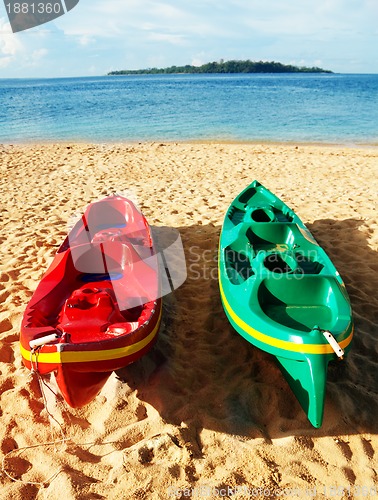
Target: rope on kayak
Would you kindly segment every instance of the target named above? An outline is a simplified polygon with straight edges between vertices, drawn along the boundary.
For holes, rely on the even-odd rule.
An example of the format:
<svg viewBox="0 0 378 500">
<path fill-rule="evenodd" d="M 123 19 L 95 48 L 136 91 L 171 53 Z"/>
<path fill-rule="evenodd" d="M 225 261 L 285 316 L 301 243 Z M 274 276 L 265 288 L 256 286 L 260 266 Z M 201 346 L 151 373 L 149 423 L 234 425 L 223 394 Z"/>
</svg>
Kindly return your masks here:
<svg viewBox="0 0 378 500">
<path fill-rule="evenodd" d="M 30 352 L 31 372 L 36 374 L 38 381 L 44 404 L 44 406 L 49 418 L 49 422 L 50 426 L 51 436 L 54 437 L 53 427 L 51 421 L 53 420 L 59 426 L 61 433 L 63 442 L 66 439 L 65 434 L 62 426 L 49 410 L 46 395 L 43 386 L 44 386 L 52 392 L 56 398 L 57 402 L 59 399 L 58 394 L 46 383 L 39 372 L 38 367 L 38 350 L 41 345 L 40 343 L 38 346 L 31 348 Z"/>
<path fill-rule="evenodd" d="M 100 443 L 96 441 L 84 443 L 78 443 L 66 436 L 62 425 L 53 415 L 48 408 L 46 395 L 44 387 L 53 393 L 56 399 L 55 400 L 61 404 L 63 411 L 66 411 L 65 407 L 59 400 L 59 396 L 53 389 L 44 379 L 38 371 L 38 347 L 32 350 L 30 358 L 32 367 L 31 372 L 36 374 L 39 384 L 45 409 L 49 418 L 50 429 L 53 441 L 41 443 L 13 449 L 4 455 L 1 461 L 1 472 L 12 481 L 24 484 L 44 487 L 53 481 L 59 474 L 65 470 L 63 466 L 60 468 L 49 477 L 42 481 L 29 481 L 15 477 L 8 472 L 6 461 L 13 454 L 18 454 L 18 456 L 28 450 L 40 447 L 45 447 L 54 446 L 54 451 L 58 453 L 57 445 L 71 444 L 77 446 L 86 446 L 90 447 L 94 445 L 99 445 L 103 446 L 115 443 L 112 441 Z M 56 422 L 59 426 L 62 437 L 62 439 L 54 440 L 54 435 L 52 421 Z"/>
<path fill-rule="evenodd" d="M 24 452 L 28 450 L 33 449 L 40 447 L 45 447 L 52 446 L 56 447 L 57 444 L 67 444 L 69 443 L 76 446 L 88 447 L 97 446 L 105 446 L 109 444 L 117 443 L 117 441 L 113 441 L 98 443 L 100 442 L 95 441 L 83 443 L 78 443 L 70 438 L 63 438 L 65 439 L 49 442 L 41 443 L 20 448 L 13 449 L 3 456 L 1 464 L 1 471 L 11 480 L 19 483 L 40 486 L 45 486 L 52 482 L 60 473 L 65 471 L 63 466 L 48 478 L 43 481 L 27 481 L 13 476 L 7 471 L 6 466 L 6 461 L 9 456 L 16 453 L 19 453 L 19 456 Z"/>
<path fill-rule="evenodd" d="M 2 472 L 10 479 L 15 482 L 32 485 L 43 486 L 55 479 L 63 469 L 61 468 L 55 472 L 52 476 L 43 481 L 26 481 L 12 476 L 6 469 L 6 459 L 12 454 L 17 452 L 20 454 L 30 449 L 45 446 L 54 446 L 54 451 L 58 453 L 57 444 L 64 444 L 71 441 L 71 439 L 66 437 L 64 430 L 61 424 L 48 409 L 48 405 L 46 395 L 44 388 L 45 387 L 51 391 L 58 400 L 58 395 L 46 382 L 42 377 L 38 370 L 38 348 L 42 345 L 39 345 L 31 349 L 30 353 L 31 369 L 32 373 L 36 374 L 38 381 L 45 409 L 49 418 L 50 430 L 53 441 L 14 449 L 5 454 L 2 460 Z M 52 421 L 58 424 L 61 433 L 62 439 L 58 440 L 54 440 L 54 431 Z"/>
<path fill-rule="evenodd" d="M 39 447 L 55 445 L 59 443 L 64 443 L 71 440 L 65 438 L 63 440 L 37 444 L 15 449 L 11 451 L 4 455 L 2 459 L 2 472 L 10 479 L 15 482 L 26 484 L 41 486 L 45 486 L 48 482 L 49 483 L 54 479 L 63 471 L 62 467 L 46 480 L 38 482 L 39 481 L 26 481 L 22 479 L 19 479 L 11 475 L 6 469 L 6 459 L 12 454 L 16 452 L 22 453 L 27 450 Z"/>
<path fill-rule="evenodd" d="M 59 396 L 55 392 L 46 382 L 38 372 L 36 372 L 37 374 L 38 380 L 44 403 L 45 409 L 49 417 L 50 429 L 52 437 L 53 437 L 53 427 L 51 421 L 52 420 L 56 423 L 58 424 L 63 439 L 58 442 L 64 442 L 66 438 L 66 436 L 63 428 L 61 424 L 48 409 L 47 400 L 46 395 L 44 391 L 43 386 L 47 387 L 54 395 L 57 399 L 58 397 Z"/>
<path fill-rule="evenodd" d="M 47 479 L 43 481 L 26 481 L 12 476 L 6 469 L 6 459 L 12 454 L 18 452 L 20 454 L 27 450 L 43 446 L 54 446 L 54 451 L 58 451 L 56 445 L 61 443 L 63 444 L 71 440 L 66 437 L 62 426 L 58 420 L 51 413 L 48 408 L 46 395 L 43 388 L 43 385 L 56 395 L 52 388 L 42 379 L 42 377 L 38 371 L 38 366 L 36 361 L 35 368 L 32 364 L 32 373 L 36 373 L 39 384 L 44 404 L 44 406 L 49 418 L 50 430 L 52 437 L 54 438 L 53 428 L 51 420 L 55 421 L 59 427 L 62 435 L 62 439 L 40 444 L 32 445 L 14 449 L 5 454 L 2 460 L 2 472 L 13 481 L 32 485 L 43 486 L 55 479 L 63 470 L 62 468 L 58 470 L 51 476 Z"/>
</svg>

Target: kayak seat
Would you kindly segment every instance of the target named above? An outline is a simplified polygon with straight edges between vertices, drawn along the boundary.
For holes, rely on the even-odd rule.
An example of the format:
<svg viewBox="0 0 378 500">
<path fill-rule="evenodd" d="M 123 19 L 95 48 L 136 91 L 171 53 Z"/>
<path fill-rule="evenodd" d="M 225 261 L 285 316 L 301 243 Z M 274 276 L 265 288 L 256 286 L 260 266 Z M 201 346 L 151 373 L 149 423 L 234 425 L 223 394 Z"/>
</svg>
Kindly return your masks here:
<svg viewBox="0 0 378 500">
<path fill-rule="evenodd" d="M 253 224 L 246 230 L 246 235 L 247 239 L 256 252 L 263 251 L 271 251 L 280 248 L 280 250 L 288 250 L 292 248 L 295 238 L 296 225 L 294 224 L 266 223 L 263 222 L 259 223 Z"/>
<path fill-rule="evenodd" d="M 131 269 L 135 261 L 139 260 L 139 256 L 132 247 L 132 245 L 117 241 L 107 241 L 101 242 L 99 241 L 94 243 L 84 244 L 70 249 L 70 255 L 74 266 L 77 271 L 84 274 L 123 274 L 126 269 Z"/>
<path fill-rule="evenodd" d="M 70 297 L 66 300 L 59 319 L 58 327 L 64 332 L 70 334 L 70 342 L 75 343 L 93 341 L 103 337 L 102 332 L 104 332 L 110 324 L 118 322 L 124 322 L 125 320 L 112 296 L 111 291 L 107 289 L 103 289 L 88 285 L 86 285 L 81 288 L 73 292 Z"/>
<path fill-rule="evenodd" d="M 258 302 L 262 310 L 270 319 L 279 324 L 297 330 L 309 333 L 316 324 L 321 324 L 322 328 L 331 330 L 333 325 L 336 320 L 332 311 L 332 305 L 337 299 L 340 292 L 338 289 L 328 277 L 302 276 L 295 280 L 293 276 L 288 276 L 284 274 L 277 278 L 267 278 L 262 281 L 258 290 Z"/>
<path fill-rule="evenodd" d="M 109 228 L 121 228 L 134 222 L 134 215 L 133 210 L 129 203 L 126 204 L 122 201 L 119 205 L 119 207 L 110 205 L 105 205 L 101 203 L 93 203 L 91 209 L 87 218 L 86 223 L 88 229 L 92 235 L 101 230 Z"/>
</svg>

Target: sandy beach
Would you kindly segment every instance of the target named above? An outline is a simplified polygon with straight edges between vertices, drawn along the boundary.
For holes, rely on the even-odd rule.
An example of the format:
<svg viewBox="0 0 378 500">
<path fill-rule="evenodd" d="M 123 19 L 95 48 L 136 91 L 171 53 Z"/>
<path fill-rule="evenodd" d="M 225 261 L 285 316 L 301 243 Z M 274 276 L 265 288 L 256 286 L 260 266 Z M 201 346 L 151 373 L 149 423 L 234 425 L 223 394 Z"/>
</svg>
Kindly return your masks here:
<svg viewBox="0 0 378 500">
<path fill-rule="evenodd" d="M 1 192 L 0 275 L 0 457 L 3 461 L 0 498 L 9 500 L 102 499 L 233 498 L 378 498 L 378 297 L 378 222 L 376 209 L 378 186 L 378 148 L 295 144 L 138 143 L 132 144 L 96 144 L 0 145 Z M 142 360 L 112 375 L 94 402 L 78 411 L 68 407 L 45 386 L 42 396 L 38 379 L 22 366 L 18 340 L 21 318 L 29 299 L 67 232 L 69 222 L 91 202 L 118 191 L 135 199 L 152 226 L 179 229 L 184 246 L 188 271 L 186 283 L 164 299 L 163 323 L 156 346 Z M 294 210 L 325 249 L 343 277 L 351 300 L 356 327 L 352 350 L 345 362 L 330 365 L 323 427 L 317 430 L 311 426 L 270 355 L 256 349 L 233 331 L 226 318 L 220 301 L 217 279 L 217 246 L 224 214 L 233 197 L 256 178 Z M 54 377 L 45 381 L 55 390 Z"/>
</svg>

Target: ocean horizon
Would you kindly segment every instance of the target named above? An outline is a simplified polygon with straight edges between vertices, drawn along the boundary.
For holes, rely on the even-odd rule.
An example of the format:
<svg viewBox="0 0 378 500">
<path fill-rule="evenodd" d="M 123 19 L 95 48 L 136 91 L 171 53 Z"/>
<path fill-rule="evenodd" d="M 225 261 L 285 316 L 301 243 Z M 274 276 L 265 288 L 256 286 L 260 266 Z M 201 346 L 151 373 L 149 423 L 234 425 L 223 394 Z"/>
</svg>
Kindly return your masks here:
<svg viewBox="0 0 378 500">
<path fill-rule="evenodd" d="M 75 142 L 196 141 L 333 143 L 378 145 L 378 75 L 336 74 L 176 74 L 172 75 L 138 75 L 37 79 L 0 79 L 0 143 Z"/>
</svg>

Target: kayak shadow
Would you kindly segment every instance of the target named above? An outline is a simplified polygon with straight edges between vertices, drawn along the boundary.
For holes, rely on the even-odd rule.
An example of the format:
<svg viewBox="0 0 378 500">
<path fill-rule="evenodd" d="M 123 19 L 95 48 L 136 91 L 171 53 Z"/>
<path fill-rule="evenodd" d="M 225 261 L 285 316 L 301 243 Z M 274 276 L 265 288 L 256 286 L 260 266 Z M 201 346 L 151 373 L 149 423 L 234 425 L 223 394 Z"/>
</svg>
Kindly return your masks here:
<svg viewBox="0 0 378 500">
<path fill-rule="evenodd" d="M 370 234 L 369 229 L 363 220 L 353 219 L 339 220 L 324 219 L 316 221 L 308 227 L 318 242 L 329 255 L 344 281 L 351 301 L 355 329 L 352 348 L 345 362 L 329 364 L 327 392 L 328 405 L 332 405 L 338 413 L 335 417 L 346 425 L 345 430 L 349 429 L 349 434 L 353 428 L 356 433 L 365 432 L 376 432 L 378 427 L 377 420 L 374 416 L 378 414 L 378 368 L 376 335 L 378 324 L 378 300 L 376 294 L 378 283 L 378 253 L 370 247 L 368 242 Z M 326 402 L 325 419 L 325 425 L 333 424 L 327 418 L 327 404 Z"/>
<path fill-rule="evenodd" d="M 378 306 L 375 296 L 378 270 L 377 253 L 368 246 L 368 230 L 361 220 L 349 219 L 340 221 L 323 218 L 307 226 L 330 257 L 344 280 L 351 300 L 355 323 L 355 335 L 352 349 L 346 360 L 329 364 L 324 421 L 320 430 L 312 427 L 281 373 L 272 356 L 254 347 L 235 332 L 228 322 L 220 300 L 217 276 L 217 254 L 220 226 L 202 225 L 178 228 L 184 247 L 187 269 L 187 278 L 184 284 L 163 299 L 163 322 L 157 343 L 150 353 L 137 362 L 117 372 L 117 376 L 137 392 L 137 397 L 155 408 L 165 422 L 186 430 L 194 455 L 201 456 L 201 440 L 199 436 L 203 429 L 245 437 L 271 439 L 290 435 L 299 436 L 345 435 L 376 432 L 378 427 L 375 416 L 378 412 L 378 367 L 375 336 Z"/>
</svg>

